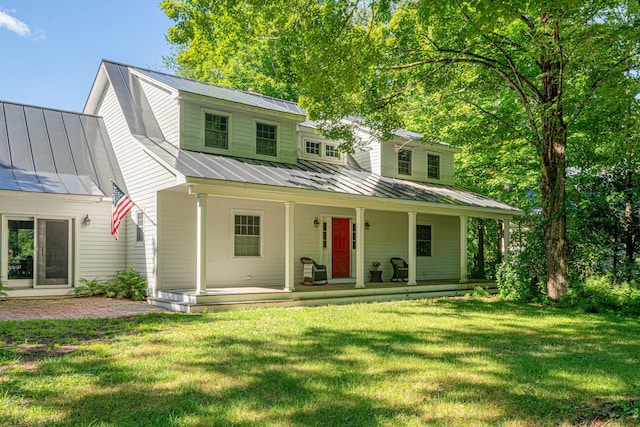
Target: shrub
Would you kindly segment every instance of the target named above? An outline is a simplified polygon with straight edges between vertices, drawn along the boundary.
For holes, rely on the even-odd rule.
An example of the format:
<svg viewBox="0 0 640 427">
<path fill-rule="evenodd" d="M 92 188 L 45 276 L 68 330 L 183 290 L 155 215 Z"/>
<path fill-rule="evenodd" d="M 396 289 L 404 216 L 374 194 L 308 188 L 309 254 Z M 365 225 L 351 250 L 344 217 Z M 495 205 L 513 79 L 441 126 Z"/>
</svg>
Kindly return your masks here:
<svg viewBox="0 0 640 427">
<path fill-rule="evenodd" d="M 106 290 L 106 284 L 95 279 L 90 280 L 83 278 L 79 280 L 82 286 L 73 288 L 73 291 L 76 296 L 97 296 L 104 295 Z"/>
<path fill-rule="evenodd" d="M 83 286 L 74 288 L 73 292 L 79 296 L 104 296 L 110 298 L 127 298 L 137 301 L 144 300 L 146 296 L 147 284 L 146 279 L 133 269 L 129 268 L 115 273 L 112 278 L 104 282 L 99 281 L 96 279 L 91 280 L 83 279 L 79 279 Z"/>
<path fill-rule="evenodd" d="M 496 281 L 499 292 L 499 296 L 504 299 L 519 302 L 531 301 L 536 296 L 537 292 L 536 286 L 538 285 L 536 278 L 530 278 L 526 271 L 513 264 L 507 263 L 503 263 L 498 266 L 496 273 Z"/>
<path fill-rule="evenodd" d="M 105 295 L 108 297 L 122 298 L 126 298 L 138 301 L 146 298 L 147 283 L 145 278 L 139 274 L 136 270 L 130 268 L 117 272 L 107 283 L 107 291 Z"/>
<path fill-rule="evenodd" d="M 564 307 L 574 307 L 590 313 L 608 313 L 617 312 L 627 315 L 640 315 L 640 289 L 632 283 L 627 282 L 617 285 L 613 284 L 614 277 L 610 275 L 605 276 L 592 276 L 588 278 L 583 282 L 576 282 L 572 284 L 570 289 L 562 299 L 560 305 Z"/>
</svg>

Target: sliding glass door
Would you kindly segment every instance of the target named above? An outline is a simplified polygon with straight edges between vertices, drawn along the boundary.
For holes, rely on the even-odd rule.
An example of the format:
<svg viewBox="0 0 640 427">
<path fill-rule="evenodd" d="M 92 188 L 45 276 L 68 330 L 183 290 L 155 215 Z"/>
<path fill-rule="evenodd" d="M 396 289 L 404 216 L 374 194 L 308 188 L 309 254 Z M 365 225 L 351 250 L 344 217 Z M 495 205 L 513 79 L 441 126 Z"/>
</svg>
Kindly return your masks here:
<svg viewBox="0 0 640 427">
<path fill-rule="evenodd" d="M 7 218 L 4 234 L 7 236 L 7 247 L 6 251 L 7 267 L 7 275 L 9 287 L 26 287 L 60 285 L 70 285 L 71 258 L 71 220 L 65 219 Z"/>
</svg>

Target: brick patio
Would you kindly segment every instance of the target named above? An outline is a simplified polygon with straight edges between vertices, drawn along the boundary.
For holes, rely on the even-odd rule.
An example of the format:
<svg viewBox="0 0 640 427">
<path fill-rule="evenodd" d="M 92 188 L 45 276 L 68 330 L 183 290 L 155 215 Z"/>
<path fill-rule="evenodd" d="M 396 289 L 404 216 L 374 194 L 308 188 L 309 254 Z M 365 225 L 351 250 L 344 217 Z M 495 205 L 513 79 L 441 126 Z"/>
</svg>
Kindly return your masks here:
<svg viewBox="0 0 640 427">
<path fill-rule="evenodd" d="M 12 320 L 57 319 L 104 318 L 129 316 L 157 312 L 165 312 L 166 310 L 149 304 L 143 301 L 139 302 L 135 301 L 110 299 L 97 297 L 84 297 L 78 298 L 34 299 L 12 299 L 0 300 L 0 321 Z"/>
</svg>

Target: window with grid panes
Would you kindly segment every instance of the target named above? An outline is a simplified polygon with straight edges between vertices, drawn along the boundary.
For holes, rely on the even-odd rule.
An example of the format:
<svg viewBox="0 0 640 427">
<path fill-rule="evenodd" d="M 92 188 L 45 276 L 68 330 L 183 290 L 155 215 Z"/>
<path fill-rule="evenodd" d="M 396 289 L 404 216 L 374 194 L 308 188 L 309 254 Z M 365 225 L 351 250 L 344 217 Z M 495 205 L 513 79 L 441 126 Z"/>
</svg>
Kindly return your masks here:
<svg viewBox="0 0 640 427">
<path fill-rule="evenodd" d="M 312 141 L 306 141 L 305 145 L 305 149 L 306 153 L 311 155 L 320 156 L 320 151 L 321 143 Z"/>
<path fill-rule="evenodd" d="M 431 256 L 431 244 L 432 240 L 431 235 L 431 225 L 416 225 L 416 256 Z"/>
<path fill-rule="evenodd" d="M 337 146 L 325 144 L 325 157 L 338 158 L 340 157 L 340 153 L 337 149 Z"/>
<path fill-rule="evenodd" d="M 136 218 L 137 219 L 136 224 L 136 242 L 143 242 L 144 240 L 144 215 L 142 212 L 138 212 Z"/>
<path fill-rule="evenodd" d="M 405 175 L 411 175 L 411 158 L 412 152 L 408 150 L 400 150 L 398 153 L 398 173 Z"/>
<path fill-rule="evenodd" d="M 428 154 L 428 178 L 435 179 L 439 179 L 439 172 L 440 156 L 436 155 Z"/>
<path fill-rule="evenodd" d="M 207 113 L 205 113 L 205 139 L 204 143 L 205 147 L 228 149 L 228 117 L 224 116 Z"/>
<path fill-rule="evenodd" d="M 256 123 L 256 153 L 264 155 L 277 156 L 277 126 L 263 123 Z"/>
<path fill-rule="evenodd" d="M 261 252 L 260 215 L 235 215 L 234 234 L 234 256 L 260 256 Z"/>
</svg>

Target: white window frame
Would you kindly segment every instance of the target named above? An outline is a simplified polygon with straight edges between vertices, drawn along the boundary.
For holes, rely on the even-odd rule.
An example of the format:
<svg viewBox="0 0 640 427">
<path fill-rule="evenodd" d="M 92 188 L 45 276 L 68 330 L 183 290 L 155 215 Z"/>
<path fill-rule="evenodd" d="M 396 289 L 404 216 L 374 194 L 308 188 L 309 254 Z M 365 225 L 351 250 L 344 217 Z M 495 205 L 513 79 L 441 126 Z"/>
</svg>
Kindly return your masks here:
<svg viewBox="0 0 640 427">
<path fill-rule="evenodd" d="M 397 174 L 404 176 L 412 176 L 413 172 L 413 160 L 414 156 L 413 154 L 413 150 L 401 148 L 397 150 L 396 159 Z M 408 173 L 401 172 L 400 163 L 402 162 L 407 163 L 407 160 L 401 160 L 400 156 L 402 152 L 409 153 L 408 168 L 409 169 Z"/>
<path fill-rule="evenodd" d="M 343 164 L 343 154 L 340 152 L 338 152 L 338 157 L 326 156 L 326 147 L 330 146 L 335 147 L 337 152 L 338 143 L 329 142 L 320 138 L 302 137 L 301 157 L 311 160 L 321 160 L 338 164 Z M 319 144 L 319 154 L 311 154 L 307 152 L 306 147 L 308 142 Z"/>
<path fill-rule="evenodd" d="M 416 224 L 416 247 L 415 249 L 416 253 L 416 257 L 425 258 L 432 258 L 434 253 L 434 241 L 435 241 L 434 237 L 435 229 L 432 223 L 425 222 L 421 222 Z M 431 228 L 431 239 L 430 241 L 431 245 L 430 250 L 430 254 L 428 255 L 418 255 L 418 232 L 417 228 L 420 226 L 427 226 Z"/>
<path fill-rule="evenodd" d="M 230 248 L 233 259 L 240 259 L 244 260 L 251 259 L 264 259 L 265 255 L 265 218 L 266 216 L 264 211 L 252 210 L 231 210 L 231 217 L 230 221 L 231 225 L 230 230 L 231 237 L 230 242 L 231 240 Z M 255 255 L 247 256 L 235 254 L 235 220 L 236 216 L 256 216 L 260 218 L 260 232 L 259 236 L 260 240 L 259 245 L 260 251 L 260 255 Z"/>
<path fill-rule="evenodd" d="M 261 158 L 266 159 L 276 159 L 280 157 L 281 145 L 281 137 L 280 133 L 281 124 L 273 121 L 254 118 L 253 121 L 253 151 L 255 155 Z M 257 150 L 257 124 L 262 124 L 272 126 L 274 126 L 276 131 L 275 133 L 276 137 L 275 145 L 275 155 L 258 153 Z"/>
<path fill-rule="evenodd" d="M 144 213 L 141 211 L 137 211 L 136 214 L 136 222 L 135 220 L 136 228 L 136 239 L 135 241 L 136 245 L 140 246 L 144 245 L 145 238 L 144 221 Z M 142 239 L 139 239 L 140 233 L 140 231 L 142 235 Z"/>
<path fill-rule="evenodd" d="M 426 165 L 427 179 L 434 180 L 440 180 L 441 178 L 442 155 L 435 153 L 425 153 L 427 154 L 426 159 Z M 437 157 L 438 159 L 438 166 L 437 173 L 438 171 L 437 177 L 433 177 L 429 176 L 429 171 L 430 167 L 429 162 L 429 158 L 430 156 Z"/>
<path fill-rule="evenodd" d="M 233 117 L 231 113 L 223 111 L 203 108 L 201 111 L 201 146 L 204 152 L 221 153 L 227 153 L 231 150 L 232 146 L 232 135 Z M 227 148 L 213 147 L 209 147 L 205 145 L 206 137 L 206 114 L 221 116 L 227 117 Z"/>
</svg>

